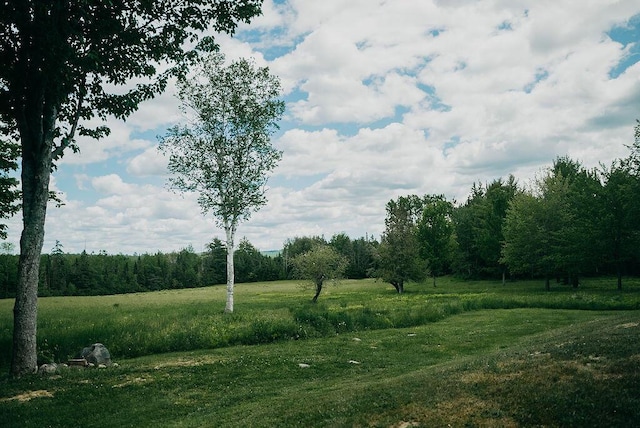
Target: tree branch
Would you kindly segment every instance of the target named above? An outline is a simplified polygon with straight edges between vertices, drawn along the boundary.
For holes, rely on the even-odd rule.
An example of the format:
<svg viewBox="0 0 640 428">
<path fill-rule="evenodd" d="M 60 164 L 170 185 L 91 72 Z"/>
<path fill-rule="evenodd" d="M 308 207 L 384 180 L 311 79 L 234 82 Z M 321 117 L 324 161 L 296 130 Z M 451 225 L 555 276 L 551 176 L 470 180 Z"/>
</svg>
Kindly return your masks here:
<svg viewBox="0 0 640 428">
<path fill-rule="evenodd" d="M 52 156 L 53 160 L 57 160 L 62 157 L 64 150 L 72 144 L 73 144 L 75 135 L 80 117 L 81 114 L 82 104 L 86 95 L 86 74 L 82 77 L 82 82 L 79 88 L 79 92 L 77 104 L 75 113 L 71 124 L 71 128 L 65 137 L 64 136 L 59 146 L 55 147 L 53 151 Z"/>
</svg>

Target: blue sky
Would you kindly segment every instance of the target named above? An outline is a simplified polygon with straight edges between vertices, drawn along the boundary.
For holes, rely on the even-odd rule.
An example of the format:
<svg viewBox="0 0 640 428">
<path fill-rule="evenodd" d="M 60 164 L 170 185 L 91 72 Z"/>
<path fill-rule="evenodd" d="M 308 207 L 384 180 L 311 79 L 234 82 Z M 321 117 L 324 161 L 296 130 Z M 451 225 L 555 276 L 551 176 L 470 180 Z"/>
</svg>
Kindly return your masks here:
<svg viewBox="0 0 640 428">
<path fill-rule="evenodd" d="M 235 37 L 219 36 L 219 42 L 227 58 L 252 57 L 281 78 L 287 109 L 273 142 L 285 155 L 269 182 L 268 203 L 237 231 L 262 250 L 279 249 L 288 237 L 345 233 L 355 238 L 368 234 L 379 237 L 384 228 L 385 202 L 400 195 L 439 193 L 463 203 L 474 182 L 487 182 L 513 173 L 525 186 L 558 156 L 568 155 L 591 168 L 627 154 L 626 144 L 632 143 L 635 120 L 640 116 L 640 4 L 635 0 L 604 1 L 448 0 L 265 1 L 263 16 L 240 28 Z M 165 94 L 145 104 L 125 122 L 110 119 L 111 136 L 100 142 L 80 140 L 81 154 L 67 154 L 54 175 L 52 187 L 61 193 L 65 206 L 49 208 L 44 249 L 48 253 L 58 239 L 66 252 L 87 252 L 134 253 L 177 250 L 191 244 L 198 252 L 215 237 L 225 237 L 211 218 L 201 215 L 193 195 L 177 195 L 166 190 L 166 160 L 156 152 L 157 138 L 170 126 L 182 120 L 172 86 Z M 10 220 L 9 242 L 19 242 L 20 216 Z"/>
</svg>

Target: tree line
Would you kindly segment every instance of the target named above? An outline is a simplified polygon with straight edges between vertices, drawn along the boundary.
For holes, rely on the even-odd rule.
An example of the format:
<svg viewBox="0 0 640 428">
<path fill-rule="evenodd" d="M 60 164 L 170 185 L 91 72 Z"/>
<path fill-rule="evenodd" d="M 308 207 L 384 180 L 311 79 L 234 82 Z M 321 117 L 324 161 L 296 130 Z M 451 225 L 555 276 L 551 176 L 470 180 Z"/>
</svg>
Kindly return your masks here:
<svg viewBox="0 0 640 428">
<path fill-rule="evenodd" d="M 48 254 L 41 255 L 38 289 L 39 296 L 73 295 L 101 295 L 199 287 L 227 283 L 227 250 L 224 242 L 217 238 L 207 245 L 205 253 L 196 253 L 191 246 L 176 252 L 133 255 L 112 255 L 105 252 L 72 254 L 65 253 L 62 243 L 58 241 Z M 287 240 L 282 251 L 275 255 L 266 255 L 261 252 L 246 239 L 242 239 L 234 253 L 234 266 L 236 282 L 242 283 L 291 279 L 296 277 L 292 260 L 319 244 L 328 245 L 348 260 L 344 273 L 350 278 L 358 279 L 370 276 L 374 258 L 375 240 L 367 238 L 351 239 L 345 234 L 336 234 L 328 241 L 321 237 L 298 237 Z M 10 254 L 10 246 L 4 246 L 4 254 L 0 254 L 0 298 L 14 297 L 17 289 L 19 255 Z"/>
<path fill-rule="evenodd" d="M 403 196 L 387 202 L 385 228 L 377 254 L 377 276 L 390 283 L 401 293 L 407 281 L 422 281 L 431 275 L 435 287 L 437 277 L 444 274 L 454 274 L 464 278 L 542 278 L 548 290 L 552 279 L 578 287 L 582 276 L 612 274 L 617 277 L 617 288 L 622 288 L 623 275 L 640 275 L 640 121 L 635 128 L 635 141 L 627 158 L 613 160 L 611 164 L 589 169 L 567 156 L 559 157 L 529 187 L 520 186 L 513 176 L 486 184 L 474 184 L 467 200 L 458 206 L 443 195 Z"/>
</svg>

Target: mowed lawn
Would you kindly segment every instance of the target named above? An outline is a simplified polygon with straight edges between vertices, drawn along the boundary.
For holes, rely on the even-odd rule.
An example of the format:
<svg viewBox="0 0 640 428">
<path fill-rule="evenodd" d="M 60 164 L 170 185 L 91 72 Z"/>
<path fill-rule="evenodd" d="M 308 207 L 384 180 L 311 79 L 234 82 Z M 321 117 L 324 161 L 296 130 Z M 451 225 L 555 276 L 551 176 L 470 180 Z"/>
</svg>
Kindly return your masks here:
<svg viewBox="0 0 640 428">
<path fill-rule="evenodd" d="M 0 382 L 0 427 L 135 426 L 243 427 L 306 426 L 640 426 L 640 282 L 629 282 L 623 291 L 616 291 L 614 279 L 585 280 L 580 290 L 558 285 L 546 293 L 541 282 L 494 283 L 490 282 L 463 282 L 444 277 L 435 288 L 428 284 L 410 284 L 405 294 L 398 297 L 390 286 L 374 281 L 346 281 L 323 292 L 317 305 L 308 304 L 313 292 L 292 281 L 236 285 L 236 314 L 223 315 L 225 287 L 215 287 L 118 296 L 45 298 L 40 300 L 39 339 L 42 360 L 63 361 L 94 341 L 106 344 L 118 366 L 105 369 L 69 369 L 53 375 L 10 380 L 6 375 L 10 356 L 12 300 L 0 301 L 0 360 L 3 373 Z"/>
</svg>

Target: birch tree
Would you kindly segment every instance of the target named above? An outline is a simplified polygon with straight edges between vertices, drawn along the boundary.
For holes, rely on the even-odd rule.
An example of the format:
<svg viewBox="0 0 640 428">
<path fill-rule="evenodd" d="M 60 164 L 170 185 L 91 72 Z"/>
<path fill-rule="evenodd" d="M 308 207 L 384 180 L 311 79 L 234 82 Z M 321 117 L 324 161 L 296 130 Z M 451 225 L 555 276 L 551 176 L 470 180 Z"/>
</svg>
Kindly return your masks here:
<svg viewBox="0 0 640 428">
<path fill-rule="evenodd" d="M 282 154 L 271 145 L 270 137 L 278 128 L 277 123 L 286 108 L 284 102 L 278 99 L 280 92 L 279 79 L 269 73 L 268 67 L 258 67 L 250 60 L 240 59 L 225 67 L 223 54 L 215 53 L 206 58 L 197 69 L 192 77 L 179 79 L 178 86 L 182 109 L 189 122 L 185 125 L 173 126 L 161 140 L 159 150 L 169 157 L 169 170 L 173 175 L 169 180 L 170 187 L 181 192 L 196 192 L 203 214 L 211 213 L 219 226 L 225 230 L 227 255 L 227 296 L 225 312 L 234 312 L 234 255 L 237 228 L 240 222 L 248 220 L 250 215 L 266 203 L 265 195 L 267 176 L 277 166 Z"/>
</svg>

